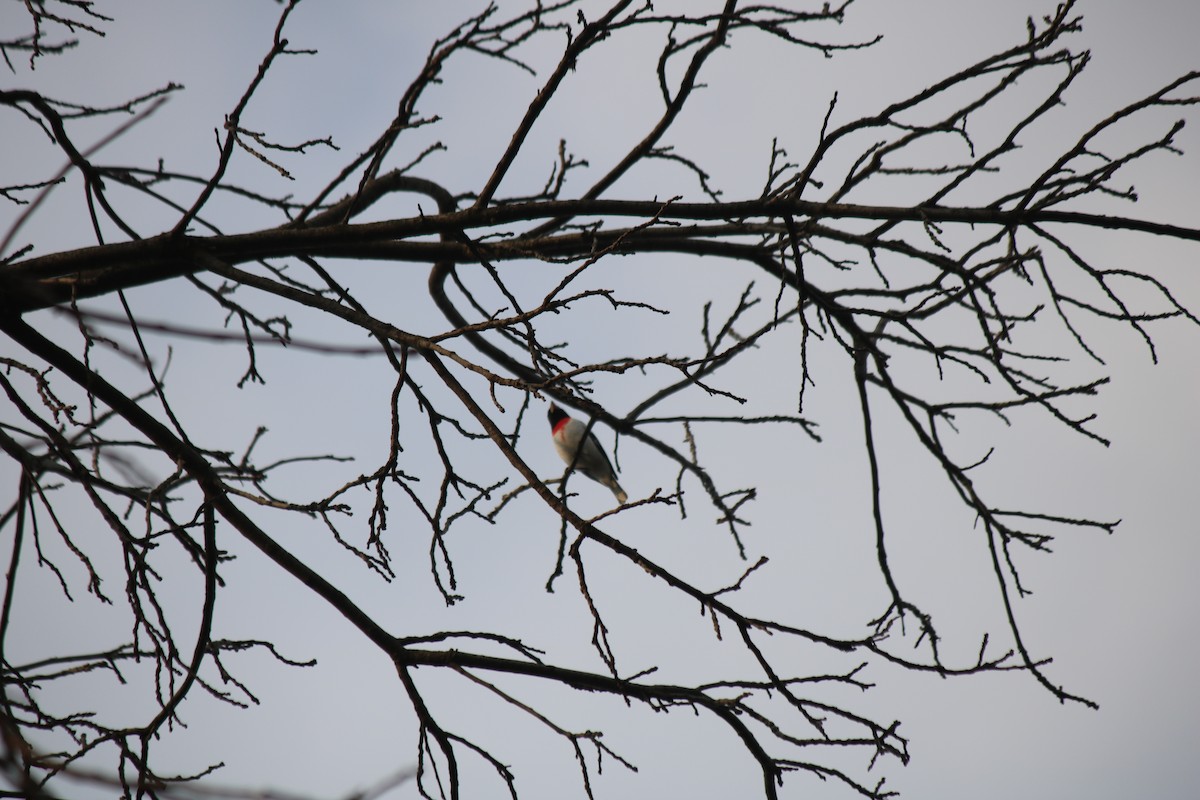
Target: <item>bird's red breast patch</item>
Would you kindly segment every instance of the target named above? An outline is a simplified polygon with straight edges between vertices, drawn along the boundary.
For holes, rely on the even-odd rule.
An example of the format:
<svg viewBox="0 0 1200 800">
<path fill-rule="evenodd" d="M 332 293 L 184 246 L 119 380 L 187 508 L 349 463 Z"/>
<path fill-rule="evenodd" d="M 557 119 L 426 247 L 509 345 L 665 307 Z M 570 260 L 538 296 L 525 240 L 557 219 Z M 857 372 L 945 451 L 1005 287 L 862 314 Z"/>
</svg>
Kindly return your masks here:
<svg viewBox="0 0 1200 800">
<path fill-rule="evenodd" d="M 552 429 L 552 435 L 557 435 L 570 421 L 570 417 L 564 417 L 554 425 Z"/>
</svg>

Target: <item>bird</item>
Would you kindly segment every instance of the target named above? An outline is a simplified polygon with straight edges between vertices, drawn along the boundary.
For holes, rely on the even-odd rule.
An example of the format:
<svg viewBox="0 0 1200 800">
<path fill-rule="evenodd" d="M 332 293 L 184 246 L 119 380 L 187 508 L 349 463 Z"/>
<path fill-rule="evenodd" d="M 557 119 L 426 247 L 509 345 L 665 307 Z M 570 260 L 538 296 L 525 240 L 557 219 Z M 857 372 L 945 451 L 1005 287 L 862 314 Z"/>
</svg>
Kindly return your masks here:
<svg viewBox="0 0 1200 800">
<path fill-rule="evenodd" d="M 589 478 L 611 489 L 619 504 L 625 504 L 629 497 L 617 481 L 612 465 L 594 434 L 588 431 L 584 423 L 571 417 L 556 404 L 551 403 L 548 412 L 548 417 L 556 450 L 565 462 Z"/>
</svg>

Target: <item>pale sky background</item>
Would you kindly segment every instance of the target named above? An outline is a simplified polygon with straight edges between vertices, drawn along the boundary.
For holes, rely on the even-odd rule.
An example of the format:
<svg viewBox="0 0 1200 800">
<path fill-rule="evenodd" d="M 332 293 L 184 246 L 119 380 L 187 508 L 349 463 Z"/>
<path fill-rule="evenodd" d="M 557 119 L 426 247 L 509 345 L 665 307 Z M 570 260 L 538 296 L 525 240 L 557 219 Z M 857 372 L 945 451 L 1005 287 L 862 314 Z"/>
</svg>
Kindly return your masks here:
<svg viewBox="0 0 1200 800">
<path fill-rule="evenodd" d="M 882 722 L 900 719 L 914 759 L 907 768 L 884 762 L 870 773 L 906 798 L 1189 798 L 1200 788 L 1194 724 L 1200 713 L 1195 491 L 1200 330 L 1174 319 L 1152 327 L 1161 363 L 1153 366 L 1138 335 L 1114 325 L 1085 326 L 1108 367 L 1079 360 L 1078 375 L 1114 376 L 1092 407 L 1110 449 L 1028 418 L 1010 430 L 980 420 L 960 442 L 966 452 L 1000 446 L 979 478 L 1002 506 L 1123 521 L 1113 536 L 1087 530 L 1060 530 L 1052 556 L 1022 557 L 1022 577 L 1035 594 L 1017 606 L 1026 639 L 1054 681 L 1101 704 L 1099 712 L 1059 703 L 1028 676 L 1009 674 L 947 680 L 871 665 L 872 692 L 824 694 Z M 315 669 L 289 669 L 256 652 L 226 659 L 262 703 L 242 711 L 197 698 L 183 709 L 188 725 L 160 744 L 161 767 L 189 773 L 222 759 L 216 783 L 331 798 L 367 787 L 414 763 L 415 723 L 390 664 L 347 624 L 221 528 L 237 555 L 217 604 L 217 636 L 271 639 L 288 658 L 319 660 Z M 740 33 L 710 64 L 706 85 L 670 140 L 708 169 L 729 200 L 758 195 L 774 136 L 796 159 L 805 158 L 833 90 L 840 92 L 839 120 L 871 111 L 1024 36 L 1024 17 L 1051 12 L 1053 3 L 860 0 L 830 39 L 848 41 L 886 35 L 876 48 L 826 59 Z M 736 601 L 744 609 L 833 635 L 858 637 L 884 601 L 874 559 L 858 414 L 840 351 L 816 347 L 806 416 L 820 423 L 823 444 L 783 431 L 703 430 L 698 445 L 726 487 L 759 486 L 746 539 L 751 559 L 767 553 L 772 563 Z M 114 103 L 174 80 L 188 88 L 100 160 L 206 172 L 216 160 L 214 134 L 267 51 L 279 8 L 275 3 L 112 2 L 100 8 L 115 19 L 103 41 L 84 36 L 75 52 L 2 74 L 0 87 L 35 88 L 63 100 Z M 516 507 L 499 525 L 465 524 L 449 537 L 464 603 L 445 609 L 428 574 L 428 532 L 395 495 L 390 543 L 399 576 L 390 584 L 372 576 L 316 526 L 277 514 L 253 514 L 281 543 L 321 565 L 332 580 L 397 634 L 495 627 L 583 667 L 602 670 L 589 646 L 590 624 L 569 577 L 554 595 L 542 591 L 558 545 L 556 522 L 532 501 Z M 294 12 L 286 34 L 294 46 L 321 52 L 278 64 L 243 123 L 280 141 L 330 136 L 343 150 L 291 160 L 294 185 L 242 155 L 235 159 L 234 181 L 304 197 L 378 134 L 434 39 L 483 3 L 309 3 Z M 207 447 L 241 452 L 263 419 L 271 429 L 256 451 L 264 459 L 328 452 L 359 459 L 333 469 L 299 466 L 270 486 L 292 500 L 325 493 L 380 462 L 391 381 L 382 359 L 342 359 L 260 349 L 265 386 L 234 387 L 246 365 L 239 347 L 176 342 L 167 388 L 176 410 Z M 903 435 L 882 436 L 893 565 L 904 590 L 936 616 L 949 658 L 971 661 L 984 630 L 1003 640 L 1001 611 L 978 535 Z M 636 776 L 609 762 L 595 784 L 598 797 L 757 797 L 758 769 L 724 728 L 680 710 L 665 716 L 605 699 L 529 692 L 566 727 L 605 730 L 607 744 L 641 768 Z M 1183 0 L 1142 3 L 1084 1 L 1085 31 L 1069 40 L 1095 56 L 1058 115 L 1026 141 L 1030 159 L 1069 145 L 1095 121 L 1199 65 L 1200 5 Z M 580 356 L 694 351 L 704 300 L 726 314 L 747 282 L 774 297 L 762 273 L 710 259 L 610 258 L 590 281 L 677 310 L 669 319 L 590 307 L 546 322 L 545 340 L 570 340 Z M 658 41 L 646 32 L 612 42 L 611 57 L 582 62 L 532 137 L 507 189 L 515 193 L 542 185 L 561 137 L 598 172 L 641 135 L 655 98 L 651 72 Z M 540 81 L 496 63 L 468 56 L 452 64 L 420 108 L 444 121 L 415 135 L 392 156 L 396 166 L 438 139 L 449 148 L 416 171 L 462 191 L 479 188 Z M 591 572 L 624 671 L 650 667 L 724 677 L 745 659 L 735 645 L 713 650 L 707 620 L 636 571 L 597 557 Z M 569 746 L 464 683 L 418 671 L 441 720 L 513 766 L 524 799 L 583 796 Z M 8 653 L 15 662 L 119 642 L 129 635 L 121 617 L 81 592 L 82 572 L 59 553 L 78 589 L 68 605 L 45 570 L 23 584 Z M 653 507 L 609 521 L 605 529 L 702 587 L 728 585 L 745 568 L 696 489 L 687 520 Z M 1200 113 L 1194 108 L 1178 141 L 1187 157 L 1154 156 L 1129 174 L 1143 201 L 1117 209 L 1134 217 L 1200 225 Z M 1059 231 L 1106 266 L 1145 269 L 1168 284 L 1181 302 L 1200 309 L 1197 251 L 1146 237 Z M 425 266 L 330 262 L 376 313 L 416 332 L 436 332 L 445 322 L 424 296 Z M 784 334 L 720 377 L 753 400 L 743 413 L 786 411 L 796 399 L 795 341 Z M 41 254 L 92 243 L 79 193 L 68 186 L 22 232 Z M 0 115 L 0 175 L 5 183 L 41 177 L 61 162 L 23 119 Z M 148 318 L 217 326 L 222 314 L 196 292 L 178 282 L 129 293 L 134 310 Z M 673 486 L 674 472 L 627 441 L 621 445 L 622 482 L 634 498 Z M 113 681 L 80 681 L 69 690 L 88 708 L 141 721 L 146 708 Z M 611 197 L 668 196 L 695 186 L 668 170 L 627 179 Z M 199 586 L 165 585 L 180 641 L 188 642 L 199 612 Z M 534 434 L 521 440 L 521 454 L 547 478 L 562 470 L 534 406 Z M 289 310 L 297 336 L 360 344 L 360 334 Z M 772 642 L 782 664 L 793 651 L 798 675 L 854 665 L 789 644 Z M 596 382 L 598 400 L 621 414 L 649 391 L 614 379 Z M 850 792 L 801 774 L 788 777 L 781 797 L 844 798 Z M 232 204 L 214 220 L 232 233 L 278 222 L 253 207 Z M 505 790 L 488 769 L 467 759 L 465 797 L 499 797 Z M 533 298 L 557 281 L 558 271 L 515 267 L 511 286 Z M 1185 111 L 1175 108 L 1127 129 L 1132 139 L 1156 137 Z M 581 513 L 600 513 L 612 500 L 603 488 L 577 485 Z M 42 312 L 30 319 L 75 346 L 71 324 Z M 367 513 L 362 499 L 343 531 L 361 542 Z M 410 197 L 375 208 L 377 218 L 414 213 Z M 111 358 L 105 374 L 143 385 L 133 367 Z M 156 234 L 170 219 L 147 208 L 139 230 Z M 429 449 L 414 435 L 407 470 L 418 471 Z M 10 30 L 23 11 L 13 2 L 0 9 L 0 29 Z M 109 534 L 79 540 L 103 563 Z M 112 129 L 108 118 L 77 135 L 85 145 Z M 15 467 L 0 460 L 0 486 L 15 492 Z M 863 777 L 860 754 L 830 759 Z M 735 414 L 733 406 L 694 400 L 690 407 Z M 529 53 L 538 67 L 553 64 L 553 48 Z M 0 202 L 0 230 L 19 211 Z M 242 299 L 266 311 L 274 304 L 246 292 Z M 386 796 L 416 798 L 411 782 Z M 26 161 L 31 143 L 48 161 Z M 77 797 L 110 796 L 80 787 Z"/>
</svg>

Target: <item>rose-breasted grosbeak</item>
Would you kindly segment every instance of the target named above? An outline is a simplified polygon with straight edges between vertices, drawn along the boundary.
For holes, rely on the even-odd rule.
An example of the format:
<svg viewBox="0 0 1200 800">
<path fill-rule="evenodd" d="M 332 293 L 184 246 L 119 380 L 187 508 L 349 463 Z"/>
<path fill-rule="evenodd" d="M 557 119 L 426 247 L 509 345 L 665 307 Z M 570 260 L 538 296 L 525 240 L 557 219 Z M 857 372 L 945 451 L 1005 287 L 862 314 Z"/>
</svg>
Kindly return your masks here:
<svg viewBox="0 0 1200 800">
<path fill-rule="evenodd" d="M 629 498 L 617 481 L 612 465 L 594 434 L 587 431 L 587 425 L 573 418 L 552 402 L 547 413 L 555 447 L 564 461 L 586 476 L 612 490 L 619 503 L 624 504 Z"/>
</svg>

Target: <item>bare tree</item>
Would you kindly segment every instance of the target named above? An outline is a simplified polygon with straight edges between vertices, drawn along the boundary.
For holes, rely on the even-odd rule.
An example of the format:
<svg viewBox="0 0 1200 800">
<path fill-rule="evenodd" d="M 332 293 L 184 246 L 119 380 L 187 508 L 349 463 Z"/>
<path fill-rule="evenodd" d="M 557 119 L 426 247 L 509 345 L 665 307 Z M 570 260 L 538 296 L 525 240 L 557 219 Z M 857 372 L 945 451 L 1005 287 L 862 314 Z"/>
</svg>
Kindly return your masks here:
<svg viewBox="0 0 1200 800">
<path fill-rule="evenodd" d="M 1144 116 L 1191 110 L 1200 73 L 1188 73 L 1080 131 L 1064 150 L 1018 159 L 1015 152 L 1047 127 L 1090 60 L 1070 44 L 1081 23 L 1072 1 L 1033 21 L 1011 45 L 869 115 L 846 117 L 832 88 L 804 137 L 785 135 L 764 155 L 759 193 L 727 199 L 712 176 L 714 166 L 675 145 L 715 63 L 757 46 L 785 46 L 804 67 L 876 43 L 838 28 L 853 4 L 663 4 L 561 0 L 513 10 L 491 6 L 438 38 L 373 139 L 354 154 L 249 120 L 280 65 L 321 55 L 288 40 L 298 3 L 284 3 L 265 56 L 215 135 L 219 153 L 210 171 L 174 171 L 149 152 L 136 164 L 104 162 L 105 148 L 155 127 L 157 111 L 180 91 L 171 83 L 117 104 L 2 89 L 5 129 L 40 133 L 27 152 L 11 152 L 0 192 L 12 211 L 0 248 L 0 326 L 6 336 L 0 445 L 15 469 L 0 522 L 9 554 L 0 630 L 6 780 L 29 796 L 49 796 L 74 781 L 110 782 L 126 797 L 203 795 L 220 751 L 197 774 L 177 775 L 156 766 L 155 753 L 205 696 L 236 706 L 257 702 L 254 683 L 239 676 L 248 653 L 269 653 L 284 666 L 311 663 L 263 638 L 226 636 L 217 611 L 246 576 L 234 567 L 254 549 L 357 631 L 390 663 L 409 702 L 417 749 L 396 757 L 397 783 L 408 778 L 426 798 L 519 792 L 538 764 L 511 764 L 503 738 L 444 715 L 441 692 L 476 692 L 560 738 L 589 798 L 601 765 L 630 770 L 650 757 L 559 717 L 563 693 L 604 697 L 621 714 L 646 708 L 724 728 L 724 746 L 742 748 L 759 767 L 758 791 L 773 799 L 796 773 L 832 780 L 870 799 L 893 794 L 871 767 L 909 761 L 908 739 L 869 703 L 867 670 L 881 666 L 953 676 L 1020 671 L 1060 701 L 1092 705 L 1050 671 L 1045 644 L 1027 640 L 1020 621 L 1021 560 L 1065 529 L 1112 530 L 1116 522 L 997 499 L 981 467 L 992 451 L 960 447 L 960 435 L 997 420 L 1019 432 L 1040 417 L 1088 439 L 1104 442 L 1086 403 L 1108 379 L 1091 332 L 1099 321 L 1118 323 L 1154 353 L 1153 324 L 1172 317 L 1198 322 L 1153 269 L 1111 266 L 1080 245 L 1103 230 L 1200 242 L 1200 230 L 1123 213 L 1135 196 L 1123 177 L 1139 161 L 1175 152 L 1181 120 L 1145 137 Z M 856 631 L 786 603 L 763 608 L 756 585 L 788 578 L 765 568 L 774 543 L 748 534 L 756 492 L 738 464 L 705 460 L 709 437 L 772 428 L 742 458 L 795 463 L 798 450 L 821 455 L 816 396 L 837 391 L 841 374 L 865 476 L 852 525 L 869 525 L 875 559 L 862 567 L 882 590 Z M 897 535 L 887 500 L 896 467 L 881 441 L 899 437 L 910 460 L 932 464 L 975 547 L 986 555 L 1004 627 L 965 642 L 946 640 L 913 584 L 891 565 Z M 533 529 L 546 557 L 518 574 L 585 609 L 580 630 L 514 619 L 476 630 L 451 623 L 458 602 L 489 589 L 462 579 L 473 535 L 516 537 Z M 630 144 L 615 156 L 576 155 L 565 139 L 549 159 L 544 137 L 577 72 L 616 63 L 631 42 L 656 48 L 657 109 L 596 99 L 600 113 L 629 112 Z M 539 474 L 528 454 L 549 450 L 543 412 L 550 399 L 582 416 L 620 464 L 653 463 L 660 485 L 627 486 L 631 501 L 590 518 L 579 511 L 599 491 L 574 474 Z M 362 408 L 387 409 L 367 448 L 326 452 L 304 440 L 273 441 L 267 429 L 307 404 L 312 433 L 360 410 L 320 413 L 330 359 L 362 371 Z M 63 598 L 93 597 L 122 637 L 96 648 L 77 632 L 31 660 L 8 637 L 44 613 L 19 598 L 33 575 L 52 575 Z M 22 74 L 115 25 L 88 2 L 27 2 L 24 33 L 0 43 L 11 73 Z M 531 76 L 516 128 L 435 115 L 462 63 Z M 640 608 L 666 639 L 702 612 L 708 639 L 681 661 L 631 643 L 614 611 L 619 593 L 646 591 L 662 601 Z M 704 539 L 722 577 L 695 573 L 691 552 L 636 545 L 613 531 L 713 518 L 724 537 Z M 497 153 L 477 186 L 438 180 L 441 128 L 467 125 Z M 204 374 L 177 389 L 191 353 L 233 340 L 245 346 L 240 379 Z M 153 701 L 103 711 L 61 688 L 82 680 L 126 683 Z M 50 196 L 73 191 L 85 202 L 52 242 L 23 239 Z M 678 259 L 696 282 L 657 294 L 627 271 L 647 258 Z M 265 361 L 286 355 L 307 389 L 283 388 L 263 410 L 226 385 L 273 387 Z M 433 586 L 448 610 L 380 605 L 361 585 Z M 338 153 L 342 164 L 306 195 L 278 189 L 317 156 Z M 737 379 L 761 351 L 773 354 L 770 392 Z M 206 303 L 208 325 L 193 325 L 171 311 L 186 297 Z M 358 578 L 299 531 L 316 530 L 358 566 Z M 554 163 L 532 184 L 527 165 Z M 813 374 L 815 358 L 845 369 Z M 181 395 L 209 411 L 180 412 Z M 657 187 L 629 200 L 628 186 Z"/>
</svg>

